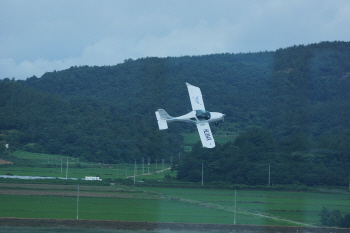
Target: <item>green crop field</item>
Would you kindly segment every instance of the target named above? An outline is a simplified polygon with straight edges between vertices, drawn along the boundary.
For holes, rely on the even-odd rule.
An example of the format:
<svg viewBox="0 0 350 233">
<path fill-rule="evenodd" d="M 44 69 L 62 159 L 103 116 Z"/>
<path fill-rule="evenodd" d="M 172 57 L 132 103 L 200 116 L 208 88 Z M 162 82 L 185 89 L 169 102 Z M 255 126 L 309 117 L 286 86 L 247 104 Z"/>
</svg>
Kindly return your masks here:
<svg viewBox="0 0 350 233">
<path fill-rule="evenodd" d="M 165 222 L 198 223 L 209 223 L 230 224 L 234 224 L 234 210 L 225 208 L 228 206 L 220 204 L 213 205 L 209 202 L 192 195 L 192 200 L 188 196 L 184 201 L 181 194 L 177 196 L 170 196 L 164 193 L 164 189 L 159 189 L 153 188 L 148 190 L 139 188 L 118 186 L 98 187 L 83 186 L 80 191 L 79 196 L 79 207 L 78 205 L 77 188 L 74 186 L 62 186 L 34 184 L 20 185 L 2 184 L 0 188 L 0 217 L 42 218 L 65 219 L 76 219 L 78 208 L 79 219 L 111 220 L 126 221 Z M 298 224 L 260 216 L 240 211 L 237 214 L 237 219 L 240 219 L 241 223 L 260 225 L 300 225 Z M 217 198 L 221 197 L 220 193 L 215 194 Z M 205 190 L 196 190 L 201 192 Z"/>
<path fill-rule="evenodd" d="M 198 206 L 192 206 L 185 203 L 169 200 L 161 200 L 125 198 L 104 198 L 82 197 L 79 200 L 79 219 L 111 220 L 126 221 L 166 222 L 182 222 L 205 223 L 225 223 L 230 222 L 229 219 L 233 219 L 233 215 L 229 214 L 213 209 L 209 209 Z M 45 218 L 74 219 L 77 217 L 77 197 L 34 196 L 1 195 L 0 217 Z"/>
<path fill-rule="evenodd" d="M 169 188 L 132 187 L 116 185 L 99 187 L 95 186 L 81 186 L 79 194 L 79 219 L 160 222 L 205 223 L 234 224 L 234 190 L 185 189 Z M 320 225 L 318 214 L 324 206 L 330 209 L 338 209 L 343 212 L 350 212 L 350 194 L 315 193 L 303 192 L 261 191 L 238 190 L 236 197 L 237 210 L 236 215 L 236 223 L 253 225 L 314 226 Z M 77 215 L 77 185 L 10 184 L 0 184 L 0 217 L 42 218 L 65 219 L 75 219 Z"/>
<path fill-rule="evenodd" d="M 189 189 L 179 188 L 165 188 L 147 187 L 147 181 L 164 180 L 165 174 L 175 177 L 176 173 L 169 170 L 170 163 L 163 165 L 159 163 L 150 165 L 150 175 L 139 175 L 147 172 L 148 167 L 138 163 L 136 182 L 145 181 L 142 185 L 126 186 L 117 183 L 113 186 L 81 186 L 79 196 L 79 219 L 111 220 L 130 221 L 158 222 L 202 223 L 233 224 L 235 219 L 237 224 L 294 226 L 320 226 L 320 216 L 318 215 L 324 206 L 331 210 L 337 209 L 344 213 L 350 213 L 350 193 L 345 191 L 336 193 L 269 191 L 237 190 L 236 201 L 236 219 L 234 209 L 235 201 L 234 190 Z M 0 183 L 0 217 L 42 218 L 63 219 L 75 219 L 77 215 L 77 185 L 55 185 L 50 183 L 44 184 L 22 184 Z M 20 165 L 1 165 L 0 174 L 8 174 L 30 176 L 66 177 L 66 164 L 61 168 L 61 156 L 47 155 L 17 151 L 12 155 L 16 158 L 26 160 L 30 166 Z M 106 164 L 89 163 L 82 161 L 77 162 L 72 158 L 68 158 L 70 166 L 68 170 L 68 178 L 82 178 L 86 176 L 99 176 L 103 179 L 110 178 L 133 179 L 134 171 L 134 164 Z M 48 165 L 41 161 L 45 161 L 51 165 Z"/>
</svg>

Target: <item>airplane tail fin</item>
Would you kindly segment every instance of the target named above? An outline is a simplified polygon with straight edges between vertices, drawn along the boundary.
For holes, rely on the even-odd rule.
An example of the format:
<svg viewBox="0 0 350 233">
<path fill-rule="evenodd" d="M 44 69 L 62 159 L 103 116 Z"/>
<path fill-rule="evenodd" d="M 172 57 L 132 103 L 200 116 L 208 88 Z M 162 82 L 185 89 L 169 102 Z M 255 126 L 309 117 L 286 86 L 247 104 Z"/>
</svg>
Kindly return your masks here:
<svg viewBox="0 0 350 233">
<path fill-rule="evenodd" d="M 167 112 L 166 111 L 162 109 L 157 109 L 159 110 L 155 112 L 158 124 L 160 130 L 163 130 L 168 128 L 167 121 L 169 119 L 171 119 L 171 116 L 167 114 Z"/>
<path fill-rule="evenodd" d="M 169 120 L 173 118 L 173 117 L 168 114 L 164 109 L 158 109 L 157 112 L 158 110 L 161 119 L 165 120 Z"/>
</svg>

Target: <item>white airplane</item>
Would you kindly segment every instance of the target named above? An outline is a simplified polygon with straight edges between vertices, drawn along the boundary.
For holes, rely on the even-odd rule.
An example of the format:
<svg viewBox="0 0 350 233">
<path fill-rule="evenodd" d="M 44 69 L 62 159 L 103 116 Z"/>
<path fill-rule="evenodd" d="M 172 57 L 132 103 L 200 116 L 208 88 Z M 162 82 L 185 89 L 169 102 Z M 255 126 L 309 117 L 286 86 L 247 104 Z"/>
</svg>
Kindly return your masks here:
<svg viewBox="0 0 350 233">
<path fill-rule="evenodd" d="M 177 117 L 173 117 L 168 114 L 165 110 L 159 109 L 155 112 L 158 124 L 160 130 L 164 130 L 168 128 L 167 122 L 182 121 L 192 123 L 196 125 L 198 130 L 203 147 L 210 148 L 215 148 L 215 143 L 209 124 L 211 122 L 215 122 L 216 126 L 218 123 L 217 121 L 223 120 L 225 114 L 220 113 L 216 112 L 210 112 L 205 110 L 204 104 L 200 88 L 194 86 L 186 83 L 189 93 L 191 103 L 192 107 L 192 111 L 182 116 Z"/>
</svg>

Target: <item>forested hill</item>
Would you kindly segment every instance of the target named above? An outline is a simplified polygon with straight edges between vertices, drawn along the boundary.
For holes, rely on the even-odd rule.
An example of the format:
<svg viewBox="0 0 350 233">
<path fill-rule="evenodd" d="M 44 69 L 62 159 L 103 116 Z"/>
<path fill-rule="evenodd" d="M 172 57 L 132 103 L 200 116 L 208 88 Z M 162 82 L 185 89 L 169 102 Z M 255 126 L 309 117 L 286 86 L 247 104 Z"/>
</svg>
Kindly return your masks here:
<svg viewBox="0 0 350 233">
<path fill-rule="evenodd" d="M 242 54 L 221 54 L 182 57 L 129 59 L 118 65 L 99 67 L 72 67 L 66 70 L 46 73 L 40 78 L 34 76 L 24 81 L 18 81 L 3 79 L 0 85 L 0 130 L 15 130 L 17 146 L 29 150 L 65 154 L 108 163 L 125 161 L 130 162 L 137 158 L 148 157 L 155 159 L 178 154 L 183 151 L 184 142 L 180 133 L 195 131 L 195 126 L 179 123 L 172 123 L 167 131 L 159 131 L 154 113 L 157 108 L 164 108 L 171 115 L 175 116 L 187 113 L 191 108 L 185 81 L 201 88 L 207 110 L 226 113 L 225 123 L 213 128 L 214 134 L 220 131 L 229 133 L 244 132 L 248 127 L 255 126 L 261 127 L 271 132 L 277 144 L 281 145 L 288 141 L 289 148 L 302 149 L 328 149 L 337 150 L 336 145 L 329 143 L 350 128 L 350 42 L 324 42 L 318 44 L 295 46 L 273 52 L 265 52 Z M 294 145 L 290 138 L 297 138 Z"/>
</svg>

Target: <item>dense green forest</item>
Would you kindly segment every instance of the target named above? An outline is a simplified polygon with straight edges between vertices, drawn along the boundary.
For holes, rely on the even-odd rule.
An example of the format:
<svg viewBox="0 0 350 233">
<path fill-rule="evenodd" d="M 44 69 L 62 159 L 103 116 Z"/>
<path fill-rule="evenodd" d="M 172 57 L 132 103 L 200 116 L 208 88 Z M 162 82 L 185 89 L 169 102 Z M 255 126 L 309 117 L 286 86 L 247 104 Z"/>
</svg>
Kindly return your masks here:
<svg viewBox="0 0 350 233">
<path fill-rule="evenodd" d="M 215 184 L 219 181 L 234 184 L 259 185 L 302 185 L 312 186 L 316 185 L 321 186 L 348 186 L 350 176 L 349 163 L 350 165 L 349 146 L 347 151 L 313 150 L 312 152 L 306 149 L 303 139 L 295 136 L 281 143 L 276 142 L 269 130 L 261 128 L 252 127 L 242 134 L 233 142 L 227 143 L 223 145 L 217 145 L 213 150 L 206 150 L 202 149 L 200 143 L 196 144 L 188 155 L 182 159 L 179 165 L 174 169 L 178 170 L 178 179 L 194 182 L 200 182 L 202 179 L 202 165 L 205 182 Z M 350 130 L 349 133 L 339 140 L 350 141 Z"/>
<path fill-rule="evenodd" d="M 68 155 L 88 160 L 107 163 L 128 162 L 143 158 L 160 159 L 183 154 L 183 159 L 177 168 L 179 179 L 198 181 L 198 165 L 205 161 L 205 169 L 210 170 L 209 181 L 220 180 L 233 183 L 260 184 L 267 182 L 261 177 L 271 163 L 271 175 L 276 174 L 274 182 L 280 184 L 298 183 L 335 185 L 334 180 L 341 186 L 350 178 L 346 166 L 350 165 L 350 42 L 323 42 L 318 44 L 293 46 L 272 52 L 264 52 L 240 54 L 220 54 L 161 58 L 151 57 L 134 60 L 128 59 L 121 64 L 101 67 L 72 67 L 66 70 L 49 72 L 39 78 L 34 76 L 26 80 L 4 79 L 0 81 L 0 141 L 6 141 L 14 148 L 36 152 Z M 204 149 L 195 144 L 190 153 L 184 153 L 185 143 L 180 133 L 196 132 L 196 127 L 183 123 L 171 123 L 168 130 L 159 131 L 154 113 L 156 109 L 163 108 L 171 115 L 181 115 L 190 111 L 191 107 L 185 82 L 200 87 L 207 110 L 226 113 L 225 122 L 211 128 L 214 134 L 240 134 L 234 142 L 218 146 L 212 150 Z M 277 175 L 279 171 L 284 171 L 283 175 Z"/>
</svg>

